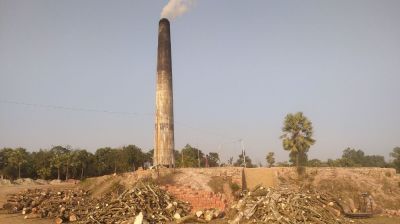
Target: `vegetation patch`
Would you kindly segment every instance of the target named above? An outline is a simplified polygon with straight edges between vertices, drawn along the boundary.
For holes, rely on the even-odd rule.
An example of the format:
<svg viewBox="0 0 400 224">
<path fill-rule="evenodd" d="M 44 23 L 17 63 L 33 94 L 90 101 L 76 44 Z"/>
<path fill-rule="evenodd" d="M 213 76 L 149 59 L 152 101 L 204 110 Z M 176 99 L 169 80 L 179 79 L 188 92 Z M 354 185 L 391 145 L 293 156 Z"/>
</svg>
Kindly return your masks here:
<svg viewBox="0 0 400 224">
<path fill-rule="evenodd" d="M 215 177 L 211 177 L 211 179 L 208 183 L 208 185 L 212 190 L 215 193 L 224 193 L 223 185 L 226 183 L 228 183 L 228 181 L 222 177 L 218 176 L 213 176 Z"/>
</svg>

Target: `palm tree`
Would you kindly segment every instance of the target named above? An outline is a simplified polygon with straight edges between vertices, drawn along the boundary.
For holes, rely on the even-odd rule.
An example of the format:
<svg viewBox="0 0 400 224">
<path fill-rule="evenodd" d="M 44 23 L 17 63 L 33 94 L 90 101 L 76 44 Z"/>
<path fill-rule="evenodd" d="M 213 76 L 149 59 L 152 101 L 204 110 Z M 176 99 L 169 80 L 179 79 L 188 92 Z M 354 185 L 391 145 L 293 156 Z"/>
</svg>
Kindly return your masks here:
<svg viewBox="0 0 400 224">
<path fill-rule="evenodd" d="M 20 148 L 14 149 L 16 150 L 11 151 L 9 156 L 8 161 L 11 165 L 17 167 L 18 169 L 18 177 L 20 180 L 21 176 L 21 166 L 27 162 L 28 158 L 28 154 L 26 150 L 27 149 Z"/>
<path fill-rule="evenodd" d="M 283 133 L 281 137 L 284 149 L 290 151 L 291 159 L 295 161 L 297 169 L 297 171 L 300 175 L 304 173 L 304 168 L 302 165 L 306 162 L 307 158 L 307 153 L 309 149 L 316 141 L 312 138 L 313 132 L 312 123 L 304 116 L 302 112 L 298 112 L 294 114 L 288 114 L 285 118 L 284 125 L 282 129 Z"/>
<path fill-rule="evenodd" d="M 266 157 L 266 160 L 270 168 L 271 167 L 272 167 L 275 162 L 274 153 L 275 152 L 269 152 Z"/>
<path fill-rule="evenodd" d="M 60 170 L 64 161 L 65 154 L 69 152 L 69 150 L 68 149 L 61 146 L 55 146 L 49 151 L 52 153 L 51 166 L 57 168 L 57 179 L 60 180 Z"/>
<path fill-rule="evenodd" d="M 89 153 L 84 149 L 82 150 L 75 150 L 74 152 L 73 161 L 73 165 L 77 167 L 80 167 L 81 171 L 80 175 L 80 179 L 83 179 L 84 173 L 84 169 L 86 168 L 89 158 Z"/>
</svg>

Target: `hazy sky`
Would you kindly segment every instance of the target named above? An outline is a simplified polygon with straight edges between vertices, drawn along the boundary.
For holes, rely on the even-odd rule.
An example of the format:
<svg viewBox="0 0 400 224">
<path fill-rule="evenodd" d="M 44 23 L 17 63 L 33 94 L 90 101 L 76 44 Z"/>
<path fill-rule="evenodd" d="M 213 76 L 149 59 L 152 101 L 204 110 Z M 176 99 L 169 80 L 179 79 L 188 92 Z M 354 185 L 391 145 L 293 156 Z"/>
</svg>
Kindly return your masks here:
<svg viewBox="0 0 400 224">
<path fill-rule="evenodd" d="M 360 148 L 369 154 L 387 155 L 396 146 L 400 146 L 400 1 L 396 0 L 268 1 L 199 0 L 193 10 L 171 23 L 172 40 L 175 130 L 176 149 L 181 149 L 187 142 L 207 152 L 218 151 L 225 162 L 229 156 L 237 157 L 241 149 L 237 140 L 242 138 L 247 152 L 255 162 L 263 161 L 267 152 L 274 151 L 279 161 L 287 160 L 288 153 L 283 151 L 280 138 L 283 119 L 287 113 L 302 111 L 313 123 L 317 143 L 310 149 L 310 158 L 337 158 L 346 147 Z M 146 150 L 153 148 L 157 37 L 159 14 L 167 1 L 150 0 L 0 0 L 0 147 L 25 147 L 30 150 L 49 148 L 53 145 L 70 145 L 75 148 L 84 148 L 94 152 L 97 148 L 105 146 L 117 147 L 133 143 Z M 65 109 L 9 103 L 20 103 L 59 106 Z M 96 112 L 102 110 L 125 113 Z"/>
</svg>

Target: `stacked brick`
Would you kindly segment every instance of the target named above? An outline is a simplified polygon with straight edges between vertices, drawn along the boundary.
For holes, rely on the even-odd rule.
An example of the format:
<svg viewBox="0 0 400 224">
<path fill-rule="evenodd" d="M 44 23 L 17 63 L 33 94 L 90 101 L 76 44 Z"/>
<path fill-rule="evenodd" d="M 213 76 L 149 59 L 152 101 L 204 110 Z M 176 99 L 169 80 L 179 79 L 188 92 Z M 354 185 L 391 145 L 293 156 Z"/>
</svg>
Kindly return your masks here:
<svg viewBox="0 0 400 224">
<path fill-rule="evenodd" d="M 189 202 L 192 207 L 192 212 L 196 212 L 196 211 L 214 208 L 219 210 L 224 211 L 227 205 L 227 202 L 223 194 L 216 194 L 212 192 L 201 190 L 194 189 L 189 186 L 179 186 L 167 185 L 163 188 L 178 199 L 182 201 Z"/>
</svg>

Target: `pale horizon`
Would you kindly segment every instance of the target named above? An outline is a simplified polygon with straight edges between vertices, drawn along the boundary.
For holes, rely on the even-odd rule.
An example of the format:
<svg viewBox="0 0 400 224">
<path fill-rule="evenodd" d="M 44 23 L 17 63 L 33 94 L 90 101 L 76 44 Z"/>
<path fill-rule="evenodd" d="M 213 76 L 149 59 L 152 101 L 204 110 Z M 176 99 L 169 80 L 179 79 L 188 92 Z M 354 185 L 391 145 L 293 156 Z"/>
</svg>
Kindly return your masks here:
<svg viewBox="0 0 400 224">
<path fill-rule="evenodd" d="M 187 143 L 205 152 L 219 152 L 222 163 L 232 156 L 236 159 L 242 150 L 238 139 L 243 139 L 246 151 L 255 164 L 264 163 L 267 152 L 275 152 L 277 161 L 288 161 L 288 152 L 284 151 L 280 139 L 284 118 L 289 113 L 303 112 L 313 123 L 316 144 L 310 148 L 309 157 L 323 160 L 339 158 L 346 147 L 363 150 L 368 155 L 383 155 L 387 161 L 393 148 L 400 145 L 400 106 L 398 94 L 400 79 L 400 27 L 399 0 L 306 1 L 218 1 L 200 0 L 185 14 L 171 22 L 175 133 L 175 149 L 180 151 Z M 93 152 L 100 147 L 120 147 L 133 144 L 147 151 L 153 148 L 154 127 L 157 33 L 160 14 L 167 1 L 108 1 L 102 0 L 62 1 L 40 0 L 33 1 L 11 0 L 0 0 L 0 147 L 23 147 L 31 151 L 50 148 L 56 145 L 68 145 Z"/>
</svg>

